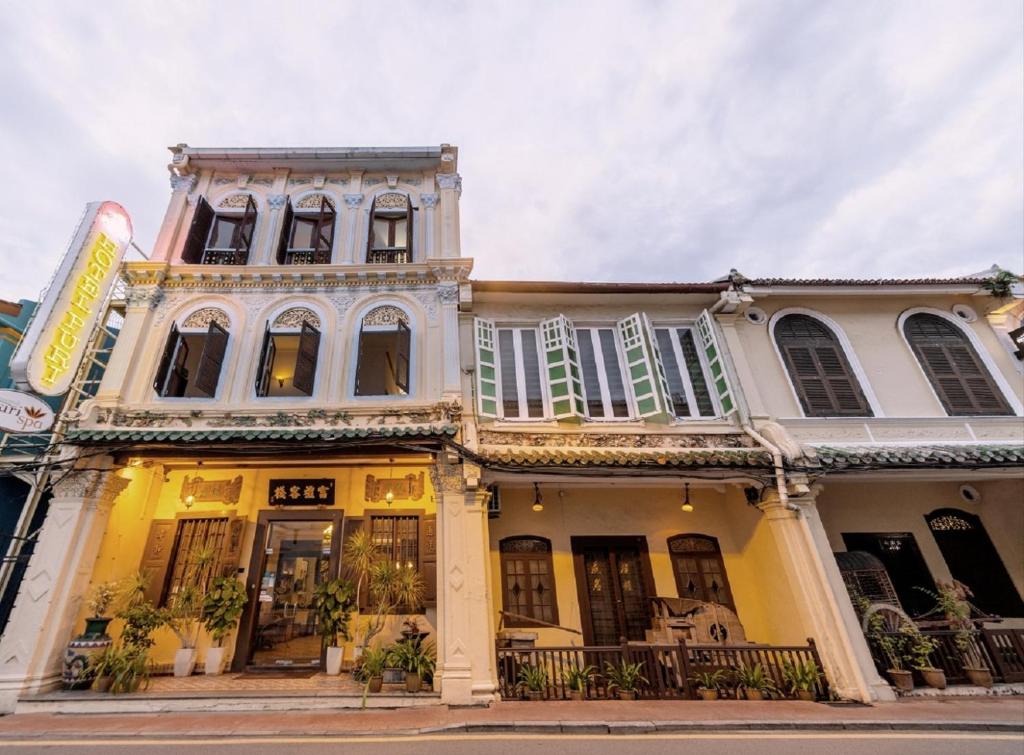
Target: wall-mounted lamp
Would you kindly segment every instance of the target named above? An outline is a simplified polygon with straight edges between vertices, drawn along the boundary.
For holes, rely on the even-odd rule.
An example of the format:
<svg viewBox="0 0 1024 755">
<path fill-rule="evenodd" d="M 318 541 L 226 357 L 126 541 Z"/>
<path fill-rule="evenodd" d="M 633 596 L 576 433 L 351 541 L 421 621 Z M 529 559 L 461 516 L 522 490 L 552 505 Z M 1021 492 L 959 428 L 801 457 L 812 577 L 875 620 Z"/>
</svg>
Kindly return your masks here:
<svg viewBox="0 0 1024 755">
<path fill-rule="evenodd" d="M 542 496 L 539 489 L 539 484 L 535 482 L 534 484 L 535 492 L 535 497 L 534 501 L 532 505 L 532 510 L 535 512 L 542 512 L 544 508 Z"/>
<path fill-rule="evenodd" d="M 190 494 L 183 499 L 183 503 L 187 510 L 191 508 L 195 502 L 195 496 Z"/>
<path fill-rule="evenodd" d="M 690 502 L 689 491 L 689 483 L 685 483 L 684 486 L 685 493 L 684 494 L 684 500 L 681 506 L 681 510 L 684 512 L 689 513 L 694 511 L 694 505 Z"/>
<path fill-rule="evenodd" d="M 390 507 L 394 500 L 395 496 L 392 488 L 393 468 L 394 458 L 389 458 L 389 474 L 387 490 L 384 497 L 387 504 Z"/>
<path fill-rule="evenodd" d="M 285 379 L 283 376 L 277 375 L 279 376 L 275 376 L 277 381 L 280 388 L 283 388 L 285 383 Z"/>
</svg>

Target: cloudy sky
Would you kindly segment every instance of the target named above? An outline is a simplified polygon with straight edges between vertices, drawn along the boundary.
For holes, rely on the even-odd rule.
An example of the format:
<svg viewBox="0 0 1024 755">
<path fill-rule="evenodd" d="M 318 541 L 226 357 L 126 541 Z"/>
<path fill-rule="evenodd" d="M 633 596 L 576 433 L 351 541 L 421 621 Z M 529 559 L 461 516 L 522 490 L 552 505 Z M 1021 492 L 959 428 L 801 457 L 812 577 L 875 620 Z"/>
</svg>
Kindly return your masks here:
<svg viewBox="0 0 1024 755">
<path fill-rule="evenodd" d="M 477 278 L 704 281 L 736 267 L 748 275 L 908 276 L 973 272 L 995 264 L 1021 270 L 1024 244 L 1024 58 L 1020 0 L 834 1 L 504 2 L 290 3 L 286 2 L 56 3 L 35 0 L 0 15 L 0 149 L 5 175 L 0 188 L 0 298 L 34 297 L 47 280 L 87 200 L 115 199 L 129 208 L 141 247 L 150 247 L 168 197 L 166 146 L 373 146 L 458 144 L 463 182 L 463 252 L 476 258 Z"/>
</svg>

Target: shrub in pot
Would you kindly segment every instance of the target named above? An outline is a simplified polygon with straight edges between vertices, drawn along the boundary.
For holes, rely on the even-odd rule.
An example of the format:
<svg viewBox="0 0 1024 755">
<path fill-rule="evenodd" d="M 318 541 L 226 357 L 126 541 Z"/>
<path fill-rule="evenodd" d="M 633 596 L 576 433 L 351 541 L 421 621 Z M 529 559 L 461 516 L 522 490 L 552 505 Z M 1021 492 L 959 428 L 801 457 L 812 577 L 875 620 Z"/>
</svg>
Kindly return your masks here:
<svg viewBox="0 0 1024 755">
<path fill-rule="evenodd" d="M 222 672 L 225 649 L 223 645 L 224 639 L 235 627 L 247 601 L 247 595 L 244 585 L 234 577 L 219 577 L 213 580 L 209 591 L 204 598 L 201 615 L 205 629 L 210 633 L 213 646 L 207 650 L 205 662 L 205 674 L 216 675 Z"/>
<path fill-rule="evenodd" d="M 720 689 L 724 682 L 724 672 L 720 669 L 712 671 L 708 671 L 696 673 L 689 681 L 696 685 L 699 696 L 704 700 L 717 700 L 719 697 Z"/>
<path fill-rule="evenodd" d="M 94 673 L 93 689 L 98 692 L 105 693 L 109 692 L 113 683 L 115 674 L 119 666 L 124 651 L 112 644 L 108 646 L 92 657 L 90 665 Z"/>
<path fill-rule="evenodd" d="M 196 661 L 198 639 L 201 626 L 200 614 L 205 598 L 208 576 L 215 566 L 218 554 L 212 547 L 202 546 L 193 550 L 189 557 L 188 565 L 175 592 L 170 597 L 167 610 L 167 624 L 179 640 L 180 648 L 176 651 L 174 661 L 174 673 L 176 677 L 189 676 L 193 673 Z"/>
<path fill-rule="evenodd" d="M 354 672 L 355 679 L 365 684 L 364 692 L 378 693 L 382 690 L 383 673 L 388 661 L 388 650 L 384 648 L 367 648 L 361 655 L 359 668 Z"/>
<path fill-rule="evenodd" d="M 644 666 L 644 662 L 628 662 L 623 658 L 617 666 L 606 662 L 605 675 L 608 680 L 608 691 L 615 691 L 620 700 L 635 700 L 640 685 L 649 683 L 642 674 Z"/>
<path fill-rule="evenodd" d="M 596 671 L 595 667 L 591 665 L 581 667 L 574 665 L 563 672 L 563 679 L 569 690 L 570 699 L 578 701 L 582 701 L 585 697 L 588 686 L 592 677 Z"/>
<path fill-rule="evenodd" d="M 355 586 L 347 579 L 335 579 L 317 584 L 314 595 L 314 603 L 318 621 L 318 630 L 326 655 L 325 670 L 327 674 L 336 676 L 340 673 L 344 655 L 344 648 L 342 643 L 351 641 L 350 626 L 352 612 L 355 607 Z"/>
<path fill-rule="evenodd" d="M 423 678 L 429 674 L 432 678 L 435 663 L 433 643 L 413 640 L 405 640 L 396 643 L 390 650 L 388 658 L 389 662 L 393 667 L 402 669 L 405 673 L 406 692 L 415 693 L 421 690 Z"/>
<path fill-rule="evenodd" d="M 517 689 L 530 701 L 542 701 L 548 685 L 548 673 L 544 666 L 525 664 L 519 669 Z"/>
<path fill-rule="evenodd" d="M 937 640 L 920 632 L 914 627 L 908 627 L 903 630 L 907 637 L 907 646 L 912 668 L 918 671 L 927 685 L 936 689 L 945 689 L 946 683 L 944 671 L 931 664 L 931 655 L 939 645 Z"/>
<path fill-rule="evenodd" d="M 984 659 L 976 638 L 978 633 L 971 618 L 972 614 L 972 605 L 968 599 L 973 596 L 970 588 L 954 579 L 951 583 L 941 582 L 937 583 L 938 593 L 922 588 L 917 588 L 936 600 L 935 611 L 943 613 L 956 633 L 954 641 L 960 654 L 963 669 L 971 684 L 988 688 L 993 686 L 993 676 Z"/>
<path fill-rule="evenodd" d="M 109 691 L 115 694 L 128 693 L 137 691 L 141 685 L 148 685 L 149 675 L 149 667 L 148 650 L 136 648 L 125 648 L 120 653 L 116 664 L 113 670 L 113 680 Z"/>
<path fill-rule="evenodd" d="M 878 652 L 884 656 L 887 664 L 887 673 L 893 686 L 900 692 L 911 692 L 914 687 L 912 671 L 905 669 L 906 636 L 886 631 L 885 621 L 880 611 L 869 614 L 865 628 L 866 637 Z M 871 603 L 866 599 L 862 598 L 858 602 L 860 611 L 863 615 Z"/>
<path fill-rule="evenodd" d="M 803 701 L 814 701 L 816 697 L 816 686 L 823 676 L 822 672 L 813 660 L 793 662 L 786 660 L 783 664 L 783 677 L 790 693 Z"/>
<path fill-rule="evenodd" d="M 738 691 L 742 691 L 747 700 L 757 701 L 764 700 L 766 696 L 775 692 L 776 688 L 774 682 L 768 675 L 760 661 L 752 665 L 742 664 L 735 670 Z"/>
</svg>

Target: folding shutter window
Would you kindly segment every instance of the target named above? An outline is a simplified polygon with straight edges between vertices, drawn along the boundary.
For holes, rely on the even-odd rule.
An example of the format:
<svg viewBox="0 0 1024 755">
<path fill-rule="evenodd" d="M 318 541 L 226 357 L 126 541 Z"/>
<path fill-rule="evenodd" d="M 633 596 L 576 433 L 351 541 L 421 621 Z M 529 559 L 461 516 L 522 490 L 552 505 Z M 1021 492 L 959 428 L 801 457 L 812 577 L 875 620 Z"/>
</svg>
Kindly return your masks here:
<svg viewBox="0 0 1024 755">
<path fill-rule="evenodd" d="M 290 198 L 287 198 L 282 218 L 282 226 L 278 244 L 277 255 L 277 260 L 278 264 L 287 264 L 291 261 L 288 258 L 288 251 L 292 234 L 292 228 L 294 217 L 294 213 Z"/>
<path fill-rule="evenodd" d="M 312 395 L 314 390 L 320 340 L 320 332 L 307 322 L 303 321 L 300 334 L 293 381 L 294 388 L 308 395 Z"/>
<path fill-rule="evenodd" d="M 705 417 L 716 417 L 716 411 L 698 349 L 691 329 L 678 330 L 678 341 L 694 395 L 695 400 L 700 416 Z"/>
<path fill-rule="evenodd" d="M 410 364 L 411 342 L 411 330 L 404 321 L 399 320 L 397 324 L 395 372 L 394 377 L 395 383 L 401 393 L 407 395 L 410 387 Z"/>
<path fill-rule="evenodd" d="M 270 331 L 270 325 L 268 321 L 265 327 L 264 337 L 262 345 L 259 363 L 259 370 L 256 380 L 256 395 L 260 397 L 266 397 L 269 392 L 272 368 L 274 360 L 274 353 L 275 349 Z"/>
<path fill-rule="evenodd" d="M 704 354 L 713 385 L 714 391 L 717 396 L 723 416 L 728 416 L 738 410 L 731 384 L 727 374 L 724 359 L 713 319 L 708 311 L 704 310 L 697 320 L 697 333 L 700 340 L 700 347 Z"/>
<path fill-rule="evenodd" d="M 186 264 L 201 264 L 203 257 L 207 240 L 215 213 L 204 197 L 199 197 L 182 253 L 182 262 Z"/>
<path fill-rule="evenodd" d="M 658 328 L 655 333 L 666 370 L 673 406 L 677 416 L 684 417 L 691 416 L 690 406 L 693 402 L 688 395 L 687 384 L 682 367 L 679 362 L 673 337 L 673 330 Z"/>
<path fill-rule="evenodd" d="M 626 362 L 627 373 L 632 389 L 638 416 L 645 418 L 655 418 L 666 419 L 671 418 L 674 414 L 664 369 L 647 317 L 640 312 L 618 321 L 617 326 Z"/>
<path fill-rule="evenodd" d="M 498 341 L 500 357 L 501 391 L 502 415 L 507 418 L 519 418 L 520 414 L 519 388 L 517 378 L 517 366 L 514 339 L 514 331 L 510 329 L 499 329 L 498 334 Z"/>
<path fill-rule="evenodd" d="M 171 362 L 179 340 L 179 332 L 176 325 L 172 325 L 156 374 L 153 386 L 156 393 L 160 396 L 165 396 L 168 377 L 171 367 Z"/>
<path fill-rule="evenodd" d="M 335 220 L 336 214 L 333 206 L 326 196 L 322 196 L 319 214 L 313 242 L 314 250 L 314 264 L 329 264 L 331 261 Z"/>
<path fill-rule="evenodd" d="M 257 208 L 251 194 L 248 199 L 238 233 L 238 239 L 235 247 L 234 264 L 243 265 L 247 263 L 252 244 L 257 218 Z"/>
<path fill-rule="evenodd" d="M 549 392 L 551 399 L 553 416 L 557 419 L 580 417 L 585 416 L 585 409 L 578 351 L 575 340 L 575 330 L 570 320 L 560 314 L 557 318 L 541 321 L 541 330 Z"/>
<path fill-rule="evenodd" d="M 492 417 L 498 417 L 497 360 L 496 356 L 495 327 L 493 322 L 480 318 L 475 318 L 474 323 L 476 359 L 478 411 L 481 416 Z"/>
<path fill-rule="evenodd" d="M 211 397 L 215 396 L 217 388 L 229 337 L 228 331 L 215 322 L 211 321 L 207 332 L 196 375 L 195 388 L 199 391 Z"/>
</svg>

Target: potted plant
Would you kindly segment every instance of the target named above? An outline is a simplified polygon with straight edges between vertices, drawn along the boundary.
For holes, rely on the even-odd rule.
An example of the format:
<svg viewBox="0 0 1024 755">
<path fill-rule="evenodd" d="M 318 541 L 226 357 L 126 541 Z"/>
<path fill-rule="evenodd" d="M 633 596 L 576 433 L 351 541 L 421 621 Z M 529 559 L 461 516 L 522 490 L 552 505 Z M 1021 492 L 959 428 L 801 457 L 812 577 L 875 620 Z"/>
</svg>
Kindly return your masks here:
<svg viewBox="0 0 1024 755">
<path fill-rule="evenodd" d="M 759 661 L 752 665 L 742 664 L 735 670 L 738 691 L 741 691 L 747 700 L 758 701 L 763 701 L 767 695 L 775 692 L 775 685 L 773 681 L 767 674 L 763 666 Z"/>
<path fill-rule="evenodd" d="M 608 680 L 608 691 L 615 691 L 620 700 L 635 700 L 640 683 L 645 684 L 649 682 L 642 674 L 644 662 L 627 662 L 623 657 L 618 666 L 606 662 L 605 675 Z"/>
<path fill-rule="evenodd" d="M 122 661 L 123 651 L 115 645 L 111 644 L 92 657 L 90 665 L 94 675 L 93 689 L 98 692 L 105 693 L 109 692 L 114 680 L 115 675 Z"/>
<path fill-rule="evenodd" d="M 201 615 L 206 630 L 210 633 L 213 646 L 207 650 L 205 662 L 205 673 L 209 675 L 217 675 L 222 672 L 225 649 L 222 644 L 226 636 L 234 629 L 247 601 L 247 595 L 244 585 L 234 577 L 219 577 L 214 579 L 210 590 L 204 598 Z"/>
<path fill-rule="evenodd" d="M 724 671 L 720 669 L 716 669 L 718 670 L 695 673 L 691 680 L 697 687 L 698 693 L 703 700 L 718 700 L 720 689 L 724 681 Z"/>
<path fill-rule="evenodd" d="M 169 600 L 167 611 L 167 624 L 178 638 L 180 645 L 174 656 L 174 677 L 187 677 L 193 673 L 196 662 L 197 646 L 200 628 L 200 613 L 205 597 L 205 587 L 216 564 L 217 554 L 213 548 L 204 546 L 194 549 L 189 557 L 188 565 L 178 585 Z"/>
<path fill-rule="evenodd" d="M 972 606 L 969 599 L 973 595 L 966 585 L 955 580 L 951 583 L 938 582 L 938 593 L 922 588 L 917 588 L 936 600 L 935 610 L 944 614 L 955 632 L 954 641 L 961 656 L 963 669 L 971 684 L 988 688 L 993 686 L 993 675 L 985 662 L 976 640 L 977 633 L 971 620 Z"/>
<path fill-rule="evenodd" d="M 816 687 L 823 675 L 816 663 L 812 660 L 792 662 L 787 660 L 783 662 L 783 677 L 791 694 L 795 695 L 800 700 L 813 702 L 816 698 Z"/>
<path fill-rule="evenodd" d="M 335 676 L 340 674 L 344 656 L 343 642 L 351 641 L 350 624 L 352 611 L 355 606 L 355 589 L 351 582 L 341 578 L 319 583 L 315 589 L 314 600 L 318 623 L 317 628 L 321 637 L 322 645 L 326 650 L 325 672 L 329 675 Z"/>
<path fill-rule="evenodd" d="M 931 660 L 931 654 L 938 648 L 938 641 L 931 637 L 920 632 L 914 627 L 906 627 L 907 645 L 908 653 L 911 659 L 912 668 L 918 671 L 927 685 L 936 689 L 945 689 L 946 681 L 944 671 L 932 665 Z"/>
<path fill-rule="evenodd" d="M 128 648 L 121 653 L 113 671 L 113 680 L 109 691 L 115 694 L 136 692 L 142 684 L 148 685 L 149 671 L 148 650 L 136 648 Z"/>
<path fill-rule="evenodd" d="M 86 618 L 85 630 L 68 643 L 63 663 L 62 680 L 66 689 L 87 689 L 92 683 L 95 673 L 90 667 L 92 658 L 111 646 L 112 640 L 107 633 L 107 628 L 113 618 L 106 615 L 118 596 L 118 584 L 114 582 L 102 582 L 94 586 L 88 601 L 90 616 Z"/>
<path fill-rule="evenodd" d="M 384 648 L 368 648 L 362 654 L 359 660 L 359 666 L 355 674 L 357 680 L 365 684 L 364 692 L 378 693 L 382 690 L 383 673 L 388 661 L 388 650 Z"/>
<path fill-rule="evenodd" d="M 434 666 L 433 645 L 428 642 L 416 642 L 409 640 L 403 640 L 392 646 L 388 655 L 388 662 L 394 667 L 403 670 L 405 674 L 406 691 L 410 693 L 416 693 L 420 691 L 424 677 L 429 672 L 432 676 Z"/>
<path fill-rule="evenodd" d="M 543 701 L 548 684 L 548 674 L 545 667 L 538 665 L 524 664 L 519 671 L 517 688 L 529 701 Z"/>
<path fill-rule="evenodd" d="M 888 666 L 886 672 L 895 688 L 900 692 L 911 692 L 914 687 L 912 672 L 904 668 L 904 660 L 906 640 L 905 635 L 886 631 L 884 618 L 879 611 L 868 615 L 865 631 L 867 638 L 880 653 L 884 656 Z M 861 604 L 865 609 L 869 604 L 868 600 L 861 598 Z"/>
<path fill-rule="evenodd" d="M 581 667 L 574 665 L 563 671 L 563 679 L 569 690 L 569 696 L 571 700 L 581 701 L 585 699 L 586 692 L 591 679 L 596 671 L 595 667 L 591 665 Z"/>
</svg>

